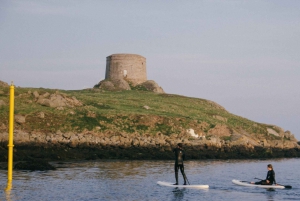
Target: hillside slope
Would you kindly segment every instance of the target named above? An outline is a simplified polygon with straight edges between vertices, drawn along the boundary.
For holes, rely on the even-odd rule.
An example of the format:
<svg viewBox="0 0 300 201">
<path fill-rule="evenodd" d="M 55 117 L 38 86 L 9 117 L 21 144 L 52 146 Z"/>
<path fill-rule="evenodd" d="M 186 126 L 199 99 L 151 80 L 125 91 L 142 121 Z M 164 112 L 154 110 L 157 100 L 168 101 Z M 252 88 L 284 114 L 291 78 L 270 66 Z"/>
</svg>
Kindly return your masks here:
<svg viewBox="0 0 300 201">
<path fill-rule="evenodd" d="M 137 90 L 108 92 L 97 89 L 75 90 L 64 90 L 24 88 L 17 87 L 15 91 L 15 144 L 21 148 L 33 145 L 37 147 L 52 148 L 68 147 L 68 149 L 91 148 L 98 150 L 116 150 L 134 150 L 155 149 L 164 153 L 162 158 L 169 158 L 172 147 L 182 141 L 188 148 L 202 150 L 201 154 L 192 154 L 194 158 L 226 158 L 235 157 L 236 147 L 241 147 L 245 150 L 245 154 L 251 150 L 253 156 L 260 157 L 256 149 L 263 149 L 267 156 L 272 156 L 275 150 L 298 150 L 299 146 L 296 139 L 289 131 L 285 131 L 278 126 L 261 124 L 230 113 L 221 106 L 209 100 L 181 96 L 170 94 L 159 94 L 147 91 L 141 91 Z M 0 85 L 0 139 L 3 149 L 5 149 L 7 138 L 8 115 L 9 109 L 9 87 Z M 121 156 L 117 153 L 117 158 L 149 158 L 142 153 L 141 157 Z M 112 152 L 110 154 L 101 156 L 98 154 L 96 158 L 111 158 Z M 210 154 L 202 154 L 203 150 L 215 150 Z M 278 156 L 293 156 L 298 155 L 294 153 Z M 244 154 L 240 154 L 242 158 Z"/>
</svg>

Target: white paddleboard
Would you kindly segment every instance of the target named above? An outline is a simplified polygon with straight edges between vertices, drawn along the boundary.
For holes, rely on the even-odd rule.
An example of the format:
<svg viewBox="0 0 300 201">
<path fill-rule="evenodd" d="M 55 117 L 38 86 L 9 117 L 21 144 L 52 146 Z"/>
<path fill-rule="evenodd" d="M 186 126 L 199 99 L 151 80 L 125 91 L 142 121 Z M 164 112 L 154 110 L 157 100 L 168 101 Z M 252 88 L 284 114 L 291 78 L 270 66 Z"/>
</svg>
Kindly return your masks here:
<svg viewBox="0 0 300 201">
<path fill-rule="evenodd" d="M 192 188 L 205 189 L 209 188 L 209 185 L 173 185 L 174 183 L 167 182 L 163 181 L 159 181 L 156 183 L 162 186 L 164 186 L 176 188 Z"/>
<path fill-rule="evenodd" d="M 234 180 L 236 179 L 232 180 L 232 183 L 243 186 L 252 187 L 265 188 L 269 189 L 269 188 L 284 189 L 285 187 L 286 186 L 278 185 L 263 185 L 251 184 L 251 183 L 238 180 Z"/>
</svg>

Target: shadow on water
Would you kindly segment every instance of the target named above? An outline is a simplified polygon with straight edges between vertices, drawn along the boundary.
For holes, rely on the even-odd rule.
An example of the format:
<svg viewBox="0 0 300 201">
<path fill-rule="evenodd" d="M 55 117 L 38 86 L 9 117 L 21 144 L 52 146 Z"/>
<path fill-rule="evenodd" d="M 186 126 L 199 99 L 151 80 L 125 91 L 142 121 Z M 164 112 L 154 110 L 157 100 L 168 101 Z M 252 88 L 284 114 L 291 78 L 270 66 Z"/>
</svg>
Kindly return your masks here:
<svg viewBox="0 0 300 201">
<path fill-rule="evenodd" d="M 274 198 L 276 191 L 277 190 L 273 189 L 269 188 L 271 189 L 266 189 L 266 200 L 269 201 L 273 201 L 277 199 L 274 199 Z"/>
<path fill-rule="evenodd" d="M 184 192 L 185 193 L 187 189 L 174 188 L 176 189 L 172 190 L 173 195 L 173 199 L 171 200 L 176 201 L 183 200 L 184 196 Z"/>
</svg>

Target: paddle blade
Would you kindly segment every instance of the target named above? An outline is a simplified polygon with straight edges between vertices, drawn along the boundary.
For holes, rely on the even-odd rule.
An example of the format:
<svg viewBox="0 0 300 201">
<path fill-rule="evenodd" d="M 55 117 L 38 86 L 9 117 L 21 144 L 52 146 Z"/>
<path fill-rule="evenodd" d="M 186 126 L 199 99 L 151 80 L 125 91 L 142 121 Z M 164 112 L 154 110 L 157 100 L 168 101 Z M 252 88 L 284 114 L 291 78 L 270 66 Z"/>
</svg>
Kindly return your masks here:
<svg viewBox="0 0 300 201">
<path fill-rule="evenodd" d="M 276 183 L 279 184 L 277 185 L 283 186 L 288 189 L 291 189 L 293 187 L 290 185 L 284 185 Z"/>
</svg>

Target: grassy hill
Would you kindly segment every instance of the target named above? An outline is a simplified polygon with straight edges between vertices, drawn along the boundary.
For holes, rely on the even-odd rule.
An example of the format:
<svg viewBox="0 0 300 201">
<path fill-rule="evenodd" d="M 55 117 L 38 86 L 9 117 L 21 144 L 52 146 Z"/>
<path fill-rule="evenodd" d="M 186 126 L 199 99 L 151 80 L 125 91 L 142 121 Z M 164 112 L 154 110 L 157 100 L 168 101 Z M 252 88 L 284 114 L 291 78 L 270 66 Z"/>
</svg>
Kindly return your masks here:
<svg viewBox="0 0 300 201">
<path fill-rule="evenodd" d="M 15 92 L 15 116 L 22 116 L 24 121 L 15 120 L 15 158 L 21 160 L 32 158 L 44 158 L 51 160 L 98 158 L 103 159 L 173 159 L 172 147 L 182 141 L 188 154 L 191 159 L 235 158 L 286 157 L 295 157 L 300 155 L 299 145 L 293 135 L 277 126 L 258 123 L 230 113 L 221 106 L 209 100 L 194 98 L 171 94 L 163 94 L 151 92 L 140 88 L 134 88 L 128 91 L 105 91 L 98 89 L 74 90 L 62 90 L 38 88 L 24 88 L 16 87 Z M 2 157 L 0 161 L 6 161 L 7 138 L 9 105 L 9 86 L 4 87 L 0 85 L 0 150 Z M 53 96 L 68 100 L 75 100 L 81 104 L 69 104 L 63 107 L 55 107 L 45 106 L 39 101 L 44 98 L 50 101 Z M 192 129 L 195 133 L 206 137 L 194 138 L 186 131 Z"/>
<path fill-rule="evenodd" d="M 115 92 L 101 92 L 95 89 L 79 90 L 58 90 L 58 91 L 70 97 L 74 96 L 83 103 L 83 106 L 77 107 L 66 107 L 62 110 L 43 106 L 35 102 L 32 92 L 36 90 L 39 94 L 50 93 L 55 93 L 57 90 L 40 88 L 15 88 L 15 114 L 26 115 L 26 124 L 16 124 L 16 128 L 28 131 L 33 130 L 45 132 L 55 132 L 59 130 L 63 132 L 72 131 L 77 132 L 81 132 L 85 130 L 102 132 L 111 131 L 118 132 L 148 134 L 152 135 L 160 131 L 163 135 L 178 134 L 190 128 L 194 129 L 196 133 L 202 132 L 204 135 L 218 124 L 226 125 L 230 129 L 237 131 L 243 130 L 255 137 L 278 138 L 276 135 L 268 135 L 267 128 L 277 129 L 271 125 L 261 124 L 233 114 L 227 111 L 221 106 L 211 101 L 203 99 L 170 94 L 159 94 L 151 92 L 135 90 Z M 0 121 L 7 125 L 8 119 L 8 111 L 9 107 L 0 107 Z M 9 89 L 2 87 L 0 97 L 4 102 L 9 103 Z M 42 119 L 37 116 L 41 112 L 45 113 L 45 118 Z"/>
</svg>

